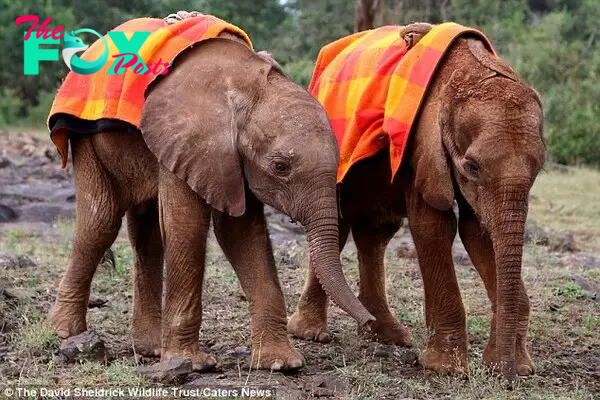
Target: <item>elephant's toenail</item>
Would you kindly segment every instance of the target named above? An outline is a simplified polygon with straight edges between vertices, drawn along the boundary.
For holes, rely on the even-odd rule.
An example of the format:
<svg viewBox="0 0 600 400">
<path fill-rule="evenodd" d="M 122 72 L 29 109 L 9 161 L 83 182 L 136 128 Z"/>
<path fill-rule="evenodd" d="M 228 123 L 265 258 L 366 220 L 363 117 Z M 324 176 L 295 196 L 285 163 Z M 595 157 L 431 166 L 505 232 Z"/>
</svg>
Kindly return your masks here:
<svg viewBox="0 0 600 400">
<path fill-rule="evenodd" d="M 289 365 L 290 369 L 295 369 L 300 368 L 304 365 L 304 361 L 301 359 L 295 359 L 297 360 L 293 360 Z"/>
<path fill-rule="evenodd" d="M 523 376 L 528 376 L 533 374 L 533 370 L 530 366 L 526 365 L 519 365 L 517 369 L 518 375 Z"/>
<path fill-rule="evenodd" d="M 282 369 L 284 365 L 284 364 L 283 360 L 279 359 L 276 359 L 271 365 L 271 370 L 276 371 L 278 371 Z"/>
</svg>

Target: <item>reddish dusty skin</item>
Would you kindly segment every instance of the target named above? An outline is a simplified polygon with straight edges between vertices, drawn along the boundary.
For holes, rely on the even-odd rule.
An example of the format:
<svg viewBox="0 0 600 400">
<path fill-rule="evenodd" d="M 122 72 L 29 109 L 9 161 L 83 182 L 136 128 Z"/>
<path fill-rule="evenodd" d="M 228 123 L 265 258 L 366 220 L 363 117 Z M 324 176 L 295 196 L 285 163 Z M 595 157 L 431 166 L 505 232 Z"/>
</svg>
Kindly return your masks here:
<svg viewBox="0 0 600 400">
<path fill-rule="evenodd" d="M 353 166 L 340 187 L 341 216 L 340 225 L 341 238 L 350 228 L 357 245 L 360 270 L 360 300 L 376 318 L 373 330 L 377 339 L 400 345 L 410 345 L 410 333 L 390 311 L 387 303 L 383 259 L 385 247 L 400 225 L 402 217 L 408 216 L 424 283 L 426 323 L 430 333 L 427 348 L 421 358 L 421 364 L 426 368 L 441 372 L 461 372 L 467 369 L 467 336 L 465 313 L 455 275 L 451 250 L 453 240 L 458 230 L 468 252 L 485 285 L 493 310 L 490 339 L 484 353 L 484 364 L 499 370 L 508 379 L 534 373 L 534 366 L 526 346 L 529 315 L 529 302 L 521 276 L 523 237 L 529 191 L 544 162 L 545 147 L 542 138 L 542 110 L 539 96 L 505 64 L 489 54 L 482 43 L 474 39 L 459 39 L 450 50 L 436 76 L 426 99 L 401 168 L 392 184 L 387 150 Z M 327 297 L 310 271 L 298 308 L 288 324 L 288 330 L 296 336 L 325 342 L 331 340 L 326 325 Z M 461 210 L 458 222 L 451 207 L 456 199 Z"/>
<path fill-rule="evenodd" d="M 135 276 L 133 339 L 136 350 L 145 355 L 162 355 L 163 361 L 175 356 L 191 357 L 195 370 L 211 369 L 217 362 L 213 357 L 200 351 L 198 338 L 202 315 L 202 290 L 206 237 L 211 217 L 220 244 L 238 275 L 249 302 L 252 323 L 253 367 L 281 370 L 300 368 L 305 360 L 292 346 L 287 336 L 285 304 L 275 267 L 263 211 L 263 204 L 268 204 L 286 213 L 303 224 L 308 234 L 309 250 L 317 276 L 334 301 L 352 315 L 363 327 L 374 319 L 350 290 L 344 278 L 339 260 L 335 172 L 338 161 L 337 146 L 324 110 L 312 96 L 288 79 L 268 55 L 255 53 L 233 37 L 213 39 L 195 47 L 175 61 L 173 69 L 152 87 L 145 103 L 140 134 L 121 132 L 104 132 L 89 136 L 73 134 L 71 138 L 77 202 L 76 228 L 70 264 L 63 278 L 49 320 L 60 337 L 65 338 L 86 331 L 86 308 L 92 278 L 98 262 L 117 236 L 124 214 L 128 215 L 129 233 L 135 253 Z M 166 266 L 163 309 L 161 296 L 163 292 L 163 258 Z"/>
</svg>

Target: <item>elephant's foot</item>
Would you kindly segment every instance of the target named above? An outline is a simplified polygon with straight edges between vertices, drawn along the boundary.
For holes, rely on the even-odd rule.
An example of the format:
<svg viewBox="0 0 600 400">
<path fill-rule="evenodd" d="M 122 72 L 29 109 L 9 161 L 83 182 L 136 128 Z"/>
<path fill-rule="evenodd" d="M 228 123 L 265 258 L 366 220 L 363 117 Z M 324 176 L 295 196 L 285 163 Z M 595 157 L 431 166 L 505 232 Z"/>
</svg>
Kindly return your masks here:
<svg viewBox="0 0 600 400">
<path fill-rule="evenodd" d="M 398 345 L 399 346 L 412 346 L 412 335 L 409 329 L 400 323 L 395 317 L 383 319 L 379 319 L 376 315 L 377 320 L 373 323 L 371 332 L 367 333 L 372 339 L 382 343 Z"/>
<path fill-rule="evenodd" d="M 145 330 L 140 329 L 134 325 L 132 334 L 133 338 L 133 344 L 135 352 L 147 357 L 159 357 L 161 354 L 161 337 L 160 322 L 154 327 L 149 327 Z"/>
<path fill-rule="evenodd" d="M 520 376 L 529 376 L 535 374 L 535 367 L 531 357 L 523 340 L 521 343 L 517 344 L 516 353 L 516 373 Z M 497 356 L 495 344 L 494 342 L 490 340 L 485 348 L 483 356 L 483 362 L 486 367 L 492 371 L 502 372 L 502 368 L 499 368 L 500 364 Z"/>
<path fill-rule="evenodd" d="M 304 358 L 289 342 L 286 337 L 285 341 L 274 343 L 257 343 L 253 345 L 251 364 L 253 368 L 262 369 L 266 369 L 274 371 L 295 370 L 302 368 L 305 364 Z"/>
<path fill-rule="evenodd" d="M 207 371 L 213 369 L 217 363 L 216 359 L 212 356 L 203 352 L 198 349 L 198 350 L 191 351 L 187 350 L 179 352 L 177 351 L 165 351 L 161 358 L 161 364 L 167 365 L 169 360 L 173 358 L 186 358 L 192 360 L 192 369 L 198 372 Z"/>
<path fill-rule="evenodd" d="M 320 313 L 307 314 L 296 310 L 289 320 L 287 326 L 287 331 L 294 336 L 301 339 L 324 343 L 329 343 L 331 340 L 331 335 L 327 328 L 326 317 Z"/>
<path fill-rule="evenodd" d="M 525 345 L 521 350 L 517 349 L 517 355 L 516 359 L 517 369 L 517 374 L 520 376 L 529 376 L 535 374 L 535 367 L 532 359 Z"/>
<path fill-rule="evenodd" d="M 61 339 L 65 339 L 79 334 L 87 330 L 85 307 L 82 313 L 82 311 L 78 304 L 71 303 L 67 303 L 57 300 L 54 304 L 48 316 L 48 321 L 50 325 Z"/>
<path fill-rule="evenodd" d="M 427 348 L 421 356 L 420 363 L 424 368 L 440 373 L 447 374 L 466 374 L 468 371 L 468 357 L 466 343 L 462 346 L 444 344 L 438 344 L 432 341 L 430 341 Z"/>
</svg>

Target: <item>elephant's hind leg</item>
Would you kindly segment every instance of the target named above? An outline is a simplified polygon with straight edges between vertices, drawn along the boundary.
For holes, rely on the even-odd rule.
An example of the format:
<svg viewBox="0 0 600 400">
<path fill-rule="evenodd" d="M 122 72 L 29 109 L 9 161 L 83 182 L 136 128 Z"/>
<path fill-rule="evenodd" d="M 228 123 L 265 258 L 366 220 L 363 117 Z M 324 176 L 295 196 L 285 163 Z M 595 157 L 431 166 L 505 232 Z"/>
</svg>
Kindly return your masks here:
<svg viewBox="0 0 600 400">
<path fill-rule="evenodd" d="M 479 222 L 469 205 L 460 202 L 459 230 L 460 236 L 472 261 L 483 281 L 489 298 L 492 304 L 493 315 L 491 325 L 490 338 L 483 355 L 483 361 L 487 366 L 492 368 L 497 365 L 496 350 L 496 304 L 497 304 L 495 255 L 492 242 L 488 233 L 483 231 Z M 524 285 L 521 282 L 521 290 L 519 294 L 521 309 L 521 313 L 518 317 L 519 323 L 519 328 L 517 335 L 516 351 L 517 373 L 522 376 L 534 374 L 535 367 L 527 348 L 527 332 L 529 316 L 529 303 Z"/>
<path fill-rule="evenodd" d="M 238 275 L 242 287 L 249 301 L 252 324 L 251 330 L 252 350 L 252 366 L 258 368 L 276 370 L 291 370 L 300 368 L 305 364 L 301 354 L 294 349 L 287 336 L 285 300 L 280 286 L 274 261 L 262 204 L 250 194 L 246 202 L 247 207 L 244 215 L 236 218 L 215 212 L 213 216 L 215 234 L 222 249 Z"/>
<path fill-rule="evenodd" d="M 394 223 L 390 223 L 377 226 L 358 224 L 352 227 L 353 236 L 358 251 L 360 278 L 360 289 L 359 298 L 363 304 L 376 318 L 373 328 L 374 337 L 379 341 L 409 347 L 412 343 L 412 336 L 410 332 L 391 311 L 387 300 L 386 283 L 386 274 L 384 260 L 385 250 L 389 242 L 400 226 Z"/>
<path fill-rule="evenodd" d="M 160 231 L 157 200 L 153 199 L 130 209 L 127 213 L 128 233 L 135 255 L 132 338 L 134 346 L 136 352 L 146 356 L 160 356 L 161 346 L 161 325 L 163 274 L 163 249 Z"/>
<path fill-rule="evenodd" d="M 76 195 L 76 214 L 75 229 L 69 265 L 60 284 L 57 298 L 49 314 L 49 321 L 60 338 L 66 338 L 87 330 L 86 315 L 91 282 L 97 266 L 106 250 L 111 246 L 117 236 L 125 210 L 115 196 L 115 192 L 111 178 L 98 159 L 90 138 L 72 140 L 72 146 Z"/>
<path fill-rule="evenodd" d="M 331 339 L 331 335 L 327 328 L 327 312 L 329 301 L 327 294 L 323 289 L 315 273 L 314 266 L 309 265 L 306 282 L 301 296 L 296 309 L 289 321 L 287 326 L 288 332 L 298 338 L 324 343 L 328 343 Z M 339 233 L 340 251 L 342 250 L 349 236 L 350 228 L 348 224 L 340 220 L 339 225 Z"/>
</svg>

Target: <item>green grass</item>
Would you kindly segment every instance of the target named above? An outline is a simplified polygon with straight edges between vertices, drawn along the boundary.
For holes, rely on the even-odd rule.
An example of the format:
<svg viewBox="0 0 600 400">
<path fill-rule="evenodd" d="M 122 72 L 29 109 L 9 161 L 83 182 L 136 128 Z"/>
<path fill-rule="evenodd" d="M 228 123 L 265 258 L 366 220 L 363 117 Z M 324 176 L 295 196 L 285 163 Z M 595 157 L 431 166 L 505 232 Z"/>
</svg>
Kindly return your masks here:
<svg viewBox="0 0 600 400">
<path fill-rule="evenodd" d="M 469 335 L 486 336 L 490 333 L 490 316 L 484 316 L 475 315 L 468 317 L 467 324 Z"/>
<path fill-rule="evenodd" d="M 61 243 L 61 250 L 62 254 L 67 256 L 70 254 L 72 243 L 72 239 L 75 226 L 75 222 L 74 218 L 62 218 L 55 221 L 54 225 L 59 235 Z"/>
<path fill-rule="evenodd" d="M 542 226 L 550 228 L 560 232 L 569 231 L 573 233 L 577 244 L 582 250 L 600 253 L 600 171 L 591 169 L 567 167 L 554 168 L 550 166 L 548 172 L 542 172 L 538 177 L 532 191 L 532 197 L 530 203 L 530 218 L 539 222 Z"/>
<path fill-rule="evenodd" d="M 585 297 L 585 294 L 582 288 L 578 284 L 572 283 L 568 283 L 556 288 L 553 290 L 554 295 L 564 297 L 570 299 L 581 299 Z"/>
<path fill-rule="evenodd" d="M 85 362 L 75 367 L 75 373 L 83 379 L 80 385 L 85 386 L 93 386 L 99 384 L 107 384 L 111 386 L 145 386 L 148 380 L 143 376 L 135 372 L 135 366 L 128 361 L 122 360 L 118 360 L 106 365 L 95 362 Z"/>
<path fill-rule="evenodd" d="M 58 337 L 44 319 L 40 319 L 35 321 L 30 321 L 28 317 L 24 314 L 23 328 L 20 332 L 18 342 L 23 350 L 33 356 L 38 356 L 46 352 L 51 352 L 58 348 L 60 341 Z"/>
<path fill-rule="evenodd" d="M 23 254 L 30 255 L 28 256 L 34 255 L 36 249 L 39 243 L 36 235 L 25 229 L 18 229 L 2 233 L 0 233 L 0 251 Z"/>
</svg>

